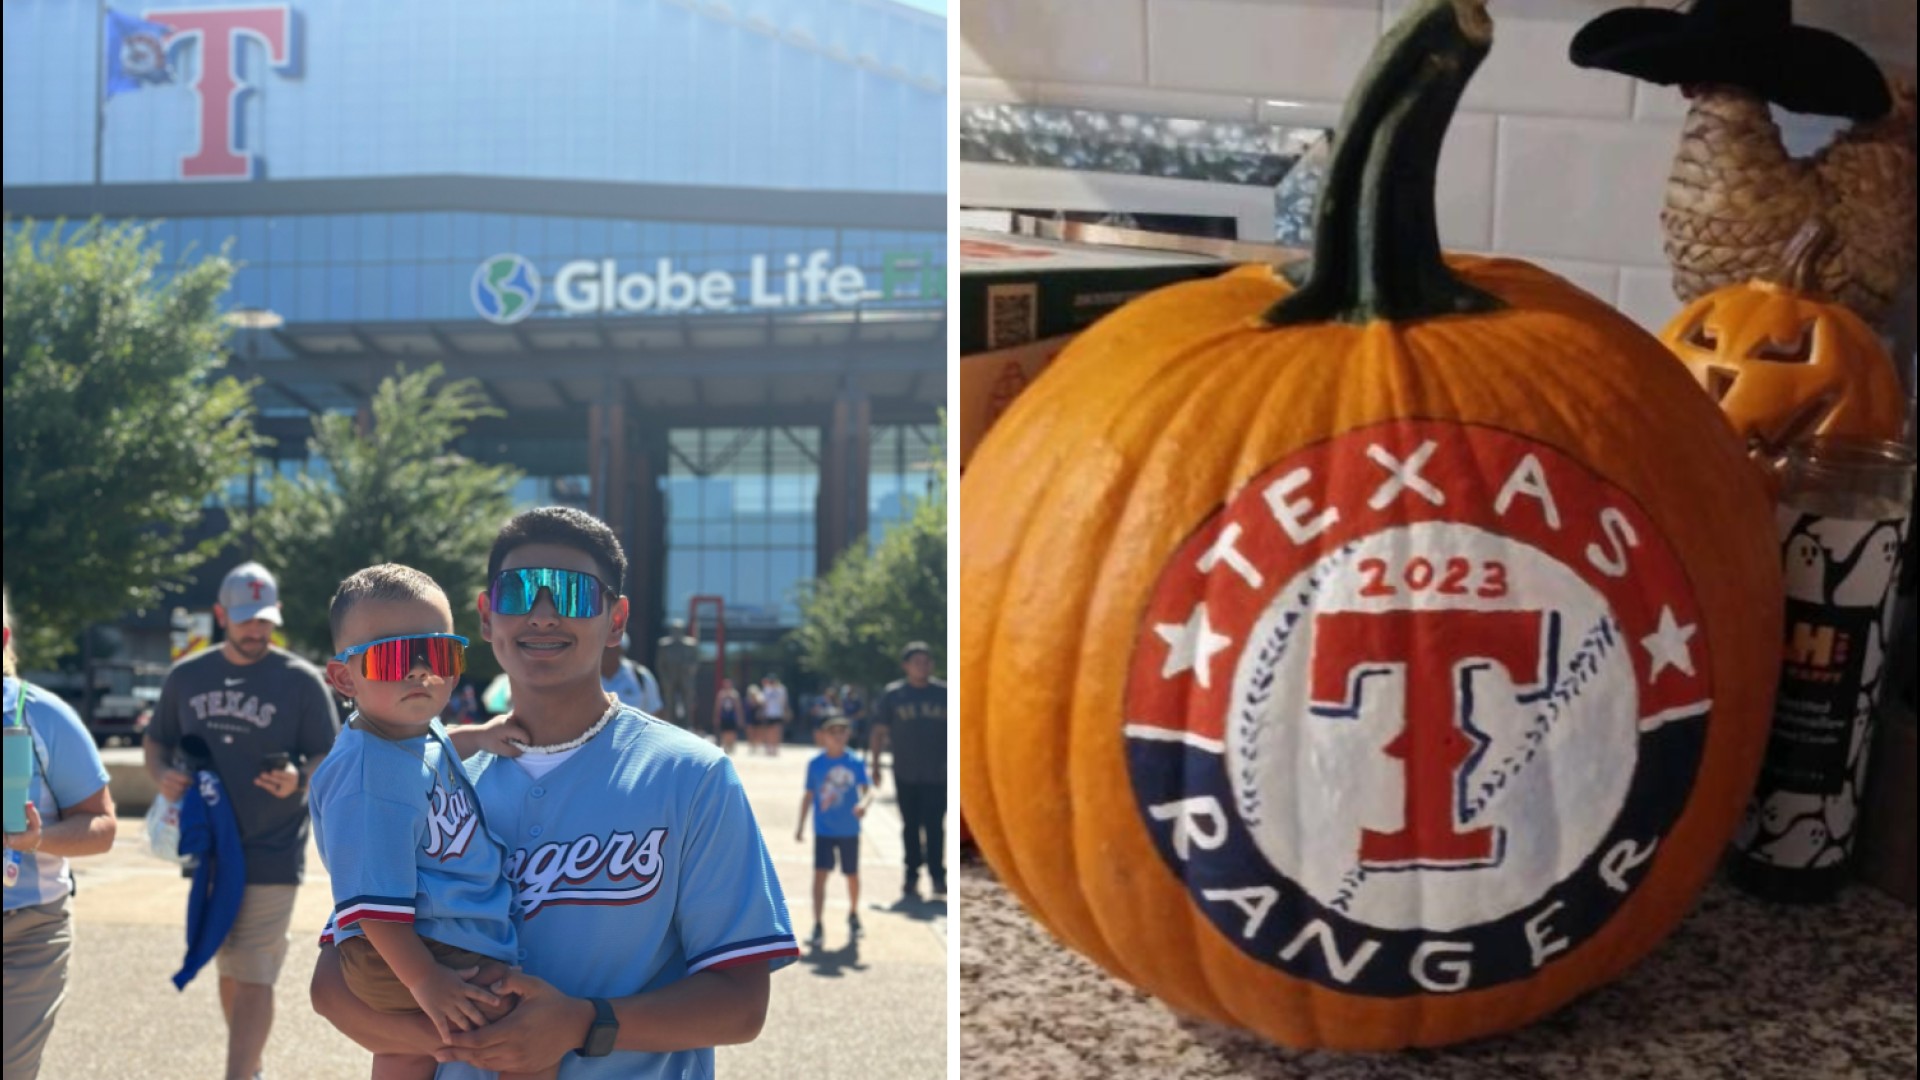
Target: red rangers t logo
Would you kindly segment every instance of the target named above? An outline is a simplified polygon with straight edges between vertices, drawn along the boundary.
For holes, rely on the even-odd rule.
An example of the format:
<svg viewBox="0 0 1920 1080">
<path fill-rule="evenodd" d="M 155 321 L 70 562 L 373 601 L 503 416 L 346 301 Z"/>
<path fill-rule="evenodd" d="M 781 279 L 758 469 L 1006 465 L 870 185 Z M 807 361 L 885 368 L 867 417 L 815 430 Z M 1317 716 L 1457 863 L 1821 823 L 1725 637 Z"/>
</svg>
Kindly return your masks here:
<svg viewBox="0 0 1920 1080">
<path fill-rule="evenodd" d="M 252 42 L 269 67 L 284 78 L 298 75 L 298 21 L 288 4 L 264 4 L 255 6 L 182 7 L 142 12 L 142 18 L 171 27 L 163 48 L 170 50 L 195 41 L 200 54 L 189 88 L 197 100 L 197 134 L 193 151 L 181 157 L 178 172 L 183 181 L 257 179 L 261 170 L 257 132 L 243 139 L 242 105 L 247 94 L 260 90 L 258 74 L 250 83 L 242 68 L 243 43 Z"/>
<path fill-rule="evenodd" d="M 1499 430 L 1435 421 L 1401 421 L 1352 432 L 1297 452 L 1254 477 L 1176 551 L 1156 584 L 1136 642 L 1127 694 L 1127 743 L 1133 787 L 1154 842 L 1208 919 L 1253 957 L 1338 989 L 1385 996 L 1474 989 L 1527 975 L 1598 929 L 1619 907 L 1683 807 L 1702 751 L 1711 698 L 1706 638 L 1686 573 L 1648 516 L 1630 497 L 1552 447 Z"/>
</svg>

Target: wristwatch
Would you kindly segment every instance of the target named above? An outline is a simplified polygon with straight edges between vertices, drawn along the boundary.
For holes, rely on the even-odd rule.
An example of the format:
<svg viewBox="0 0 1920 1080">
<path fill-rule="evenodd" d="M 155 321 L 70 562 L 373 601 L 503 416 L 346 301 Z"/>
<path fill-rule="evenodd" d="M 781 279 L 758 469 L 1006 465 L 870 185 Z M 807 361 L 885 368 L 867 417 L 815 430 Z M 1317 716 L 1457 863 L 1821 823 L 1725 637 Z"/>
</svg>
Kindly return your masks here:
<svg viewBox="0 0 1920 1080">
<path fill-rule="evenodd" d="M 614 1010 L 605 998 L 588 998 L 595 1011 L 595 1016 L 582 1045 L 578 1050 L 579 1056 L 588 1058 L 608 1056 L 613 1050 L 619 1026 Z"/>
</svg>

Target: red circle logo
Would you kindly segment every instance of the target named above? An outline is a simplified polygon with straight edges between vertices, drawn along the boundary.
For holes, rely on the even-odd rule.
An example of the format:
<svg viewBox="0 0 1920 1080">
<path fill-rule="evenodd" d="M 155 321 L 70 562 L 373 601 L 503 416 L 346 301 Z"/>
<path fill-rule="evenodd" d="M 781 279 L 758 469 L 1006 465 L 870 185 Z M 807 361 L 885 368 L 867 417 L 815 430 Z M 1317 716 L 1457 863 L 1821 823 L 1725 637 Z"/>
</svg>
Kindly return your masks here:
<svg viewBox="0 0 1920 1080">
<path fill-rule="evenodd" d="M 1705 635 L 1683 567 L 1644 511 L 1629 497 L 1556 449 L 1497 429 L 1433 421 L 1400 421 L 1356 431 L 1299 451 L 1256 475 L 1179 548 L 1160 576 L 1135 643 L 1125 728 L 1134 789 L 1155 844 L 1212 922 L 1253 956 L 1290 972 L 1350 991 L 1385 995 L 1465 990 L 1525 976 L 1601 926 L 1639 879 L 1683 805 L 1700 758 L 1711 697 Z"/>
</svg>

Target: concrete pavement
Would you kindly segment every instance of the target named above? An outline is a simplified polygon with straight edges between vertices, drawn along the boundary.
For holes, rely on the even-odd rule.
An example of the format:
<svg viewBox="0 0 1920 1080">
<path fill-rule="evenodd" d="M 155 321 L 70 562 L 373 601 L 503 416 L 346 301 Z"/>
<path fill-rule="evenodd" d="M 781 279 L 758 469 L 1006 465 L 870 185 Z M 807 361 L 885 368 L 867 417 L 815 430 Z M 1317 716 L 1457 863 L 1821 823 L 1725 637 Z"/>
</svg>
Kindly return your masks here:
<svg viewBox="0 0 1920 1080">
<path fill-rule="evenodd" d="M 825 947 L 775 975 L 768 1023 L 756 1043 L 717 1051 L 718 1071 L 724 1077 L 933 1079 L 946 1076 L 946 903 L 897 904 L 902 863 L 899 817 L 889 787 L 869 814 L 862 849 L 864 939 L 857 950 L 847 947 L 845 882 L 836 876 L 828 888 Z M 113 852 L 77 862 L 76 941 L 68 996 L 42 1065 L 44 1080 L 203 1080 L 222 1076 L 225 1037 L 211 965 L 182 993 L 168 981 L 183 957 L 188 884 L 175 870 L 143 854 L 143 822 L 123 817 Z M 316 953 L 312 943 L 330 907 L 329 883 L 317 857 L 310 854 L 308 875 L 296 905 L 289 958 L 275 989 L 278 1015 L 264 1064 L 268 1078 L 348 1079 L 366 1077 L 370 1056 L 310 1011 L 305 994 Z M 788 746 L 775 758 L 736 753 L 735 762 L 769 845 L 798 935 L 811 929 L 811 843 L 792 839 L 809 747 Z"/>
<path fill-rule="evenodd" d="M 757 1042 L 716 1052 L 719 1076 L 808 1080 L 933 1080 L 947 1076 L 947 901 L 899 906 L 903 860 L 900 818 L 890 785 L 867 815 L 861 849 L 863 940 L 857 950 L 847 948 L 845 881 L 836 875 L 828 884 L 825 915 L 826 947 L 818 952 L 804 949 L 801 962 L 776 974 L 766 1030 Z M 735 760 L 770 848 L 797 933 L 803 940 L 811 928 L 812 840 L 793 841 L 807 761 L 816 751 L 810 747 L 788 746 L 775 758 L 737 753 Z"/>
</svg>

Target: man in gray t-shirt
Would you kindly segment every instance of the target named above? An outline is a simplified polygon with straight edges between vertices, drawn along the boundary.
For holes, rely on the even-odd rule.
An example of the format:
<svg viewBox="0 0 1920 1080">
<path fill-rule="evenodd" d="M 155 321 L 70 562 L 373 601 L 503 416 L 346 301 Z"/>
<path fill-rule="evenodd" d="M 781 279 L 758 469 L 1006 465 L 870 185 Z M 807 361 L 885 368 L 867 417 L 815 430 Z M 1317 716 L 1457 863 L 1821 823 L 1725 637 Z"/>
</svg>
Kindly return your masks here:
<svg viewBox="0 0 1920 1080">
<path fill-rule="evenodd" d="M 241 835 L 248 884 L 297 885 L 303 881 L 309 826 L 308 803 L 301 791 L 282 796 L 255 778 L 278 771 L 266 767 L 267 759 L 285 753 L 299 775 L 286 782 L 302 790 L 314 764 L 330 750 L 339 726 L 334 704 L 318 669 L 299 657 L 273 645 L 254 663 L 235 664 L 223 644 L 183 659 L 169 672 L 147 739 L 160 744 L 170 762 L 187 763 L 178 749 L 184 736 L 199 735 L 210 752 L 210 764 L 230 796 Z"/>
<path fill-rule="evenodd" d="M 870 751 L 870 769 L 876 789 L 884 784 L 883 753 L 892 746 L 897 799 L 903 823 L 905 873 L 903 900 L 918 901 L 918 875 L 923 865 L 928 871 L 934 896 L 945 895 L 944 820 L 947 798 L 947 687 L 943 681 L 932 678 L 933 660 L 928 644 L 915 640 L 902 649 L 902 664 L 907 678 L 889 684 L 873 712 Z"/>
<path fill-rule="evenodd" d="M 272 630 L 282 622 L 275 581 L 265 568 L 251 561 L 232 570 L 223 582 L 214 612 L 228 640 L 179 661 L 169 673 L 145 742 L 146 767 L 168 798 L 191 797 L 189 768 L 211 768 L 230 797 L 242 840 L 247 884 L 239 913 L 216 957 L 223 1010 L 229 1026 L 227 1076 L 251 1076 L 258 1071 L 272 1021 L 272 987 L 286 956 L 293 901 L 303 876 L 309 826 L 306 780 L 331 748 L 339 725 L 333 697 L 316 667 L 271 643 Z M 205 744 L 206 759 L 189 762 L 186 744 L 194 736 Z"/>
</svg>

